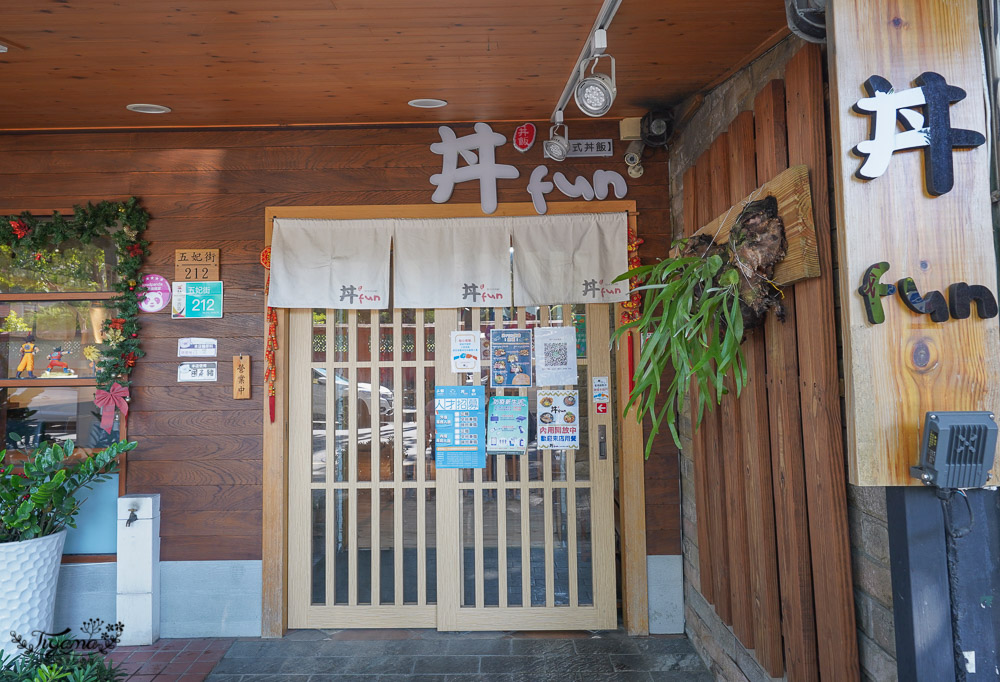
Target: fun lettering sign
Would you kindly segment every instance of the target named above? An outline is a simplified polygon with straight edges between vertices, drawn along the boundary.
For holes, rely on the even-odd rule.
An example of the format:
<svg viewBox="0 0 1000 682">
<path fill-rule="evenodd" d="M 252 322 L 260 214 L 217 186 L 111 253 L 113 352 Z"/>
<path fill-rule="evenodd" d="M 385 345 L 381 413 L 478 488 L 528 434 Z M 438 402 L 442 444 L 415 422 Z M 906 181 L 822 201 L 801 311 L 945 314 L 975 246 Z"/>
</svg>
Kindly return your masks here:
<svg viewBox="0 0 1000 682">
<path fill-rule="evenodd" d="M 497 180 L 502 179 L 517 179 L 521 173 L 514 165 L 496 163 L 496 149 L 507 143 L 503 134 L 495 133 L 487 123 L 476 123 L 472 134 L 458 137 L 452 129 L 446 126 L 439 127 L 441 142 L 430 144 L 431 151 L 442 156 L 442 172 L 431 176 L 430 183 L 436 187 L 431 200 L 436 203 L 446 203 L 451 197 L 457 183 L 474 181 L 479 183 L 482 212 L 493 214 L 497 208 Z M 612 190 L 617 199 L 625 198 L 628 189 L 625 177 L 614 171 L 596 170 L 590 179 L 578 175 L 572 182 L 561 172 L 554 173 L 551 182 L 547 181 L 548 168 L 541 164 L 533 170 L 527 188 L 537 214 L 544 214 L 548 211 L 545 196 L 557 188 L 566 197 L 604 200 Z M 522 126 L 515 135 L 515 149 L 527 152 L 529 136 L 533 144 L 533 124 L 530 132 Z M 601 155 L 611 154 L 611 140 L 590 140 L 591 145 L 601 144 Z M 578 155 L 593 155 L 582 151 Z M 466 165 L 459 166 L 460 158 Z"/>
</svg>

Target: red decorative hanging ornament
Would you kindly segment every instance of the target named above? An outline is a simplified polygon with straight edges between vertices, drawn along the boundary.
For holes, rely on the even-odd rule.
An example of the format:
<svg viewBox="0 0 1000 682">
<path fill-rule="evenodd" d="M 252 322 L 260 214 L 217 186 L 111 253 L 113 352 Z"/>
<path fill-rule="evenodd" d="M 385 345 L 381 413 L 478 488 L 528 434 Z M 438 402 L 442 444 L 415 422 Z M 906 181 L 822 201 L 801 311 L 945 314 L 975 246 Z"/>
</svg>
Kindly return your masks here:
<svg viewBox="0 0 1000 682">
<path fill-rule="evenodd" d="M 19 219 L 9 221 L 12 230 L 18 239 L 22 239 L 30 233 L 30 229 L 24 221 Z"/>
<path fill-rule="evenodd" d="M 37 263 L 38 262 L 42 261 L 43 257 L 43 254 L 37 251 L 34 255 L 34 259 Z"/>
<path fill-rule="evenodd" d="M 123 356 L 122 358 L 126 367 L 129 368 L 134 368 L 136 361 L 136 356 L 134 352 L 129 352 L 128 354 Z"/>
<path fill-rule="evenodd" d="M 130 256 L 134 257 L 138 257 L 143 255 L 143 245 L 136 243 L 129 246 L 127 250 Z"/>
<path fill-rule="evenodd" d="M 623 310 L 621 316 L 622 323 L 628 323 L 638 320 L 641 316 L 642 297 L 638 291 L 632 291 L 629 300 L 620 304 Z M 638 247 L 645 242 L 638 236 L 636 227 L 630 226 L 628 230 L 628 238 L 627 251 L 629 268 L 633 269 L 641 265 L 641 260 L 638 254 Z M 639 277 L 631 277 L 629 283 L 632 290 L 642 284 Z"/>
<path fill-rule="evenodd" d="M 112 383 L 107 390 L 97 389 L 94 403 L 101 409 L 101 428 L 110 433 L 113 425 L 115 410 L 120 409 L 123 419 L 128 415 L 128 408 L 129 389 L 117 383 Z"/>
<path fill-rule="evenodd" d="M 114 318 L 109 321 L 108 327 L 111 329 L 122 330 L 126 320 L 123 318 Z"/>
<path fill-rule="evenodd" d="M 268 327 L 265 354 L 266 367 L 264 376 L 268 394 L 270 420 L 273 424 L 275 418 L 275 401 L 276 359 L 276 352 L 278 348 L 277 337 L 277 314 L 275 309 L 268 306 L 266 315 Z M 265 285 L 265 299 L 268 294 L 269 289 L 271 258 L 271 246 L 263 248 L 260 257 L 260 264 L 268 271 Z"/>
</svg>

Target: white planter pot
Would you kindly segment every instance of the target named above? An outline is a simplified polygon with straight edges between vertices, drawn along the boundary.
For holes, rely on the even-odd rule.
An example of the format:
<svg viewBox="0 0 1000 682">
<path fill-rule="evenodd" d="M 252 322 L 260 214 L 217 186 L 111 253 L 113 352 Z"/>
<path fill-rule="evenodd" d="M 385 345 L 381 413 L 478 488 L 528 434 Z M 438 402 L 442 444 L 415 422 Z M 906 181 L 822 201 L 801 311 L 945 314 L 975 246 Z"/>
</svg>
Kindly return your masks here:
<svg viewBox="0 0 1000 682">
<path fill-rule="evenodd" d="M 0 647 L 7 655 L 17 653 L 17 646 L 11 641 L 10 632 L 15 632 L 30 641 L 37 639 L 36 631 L 52 632 L 56 591 L 61 560 L 66 535 L 64 531 L 37 539 L 0 544 L 0 601 Z"/>
</svg>

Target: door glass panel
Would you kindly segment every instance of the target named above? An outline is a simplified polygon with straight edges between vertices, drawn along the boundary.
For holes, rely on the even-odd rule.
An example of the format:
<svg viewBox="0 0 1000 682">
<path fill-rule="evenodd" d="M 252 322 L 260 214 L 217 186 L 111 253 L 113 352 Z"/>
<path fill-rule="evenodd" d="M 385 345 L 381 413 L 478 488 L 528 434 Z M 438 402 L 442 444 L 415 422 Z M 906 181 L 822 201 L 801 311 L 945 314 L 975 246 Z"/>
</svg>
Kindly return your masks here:
<svg viewBox="0 0 1000 682">
<path fill-rule="evenodd" d="M 546 606 L 546 593 L 544 503 L 544 491 L 539 488 L 531 488 L 529 492 L 529 536 L 530 558 L 531 594 L 531 606 Z"/>
<path fill-rule="evenodd" d="M 378 396 L 372 395 L 373 422 L 377 417 L 379 425 L 376 431 L 379 435 L 380 445 L 379 453 L 380 459 L 380 480 L 390 481 L 394 479 L 395 450 L 397 445 L 395 441 L 394 415 L 393 404 L 394 400 L 393 391 L 393 371 L 390 367 L 380 369 L 379 374 L 381 378 Z"/>
<path fill-rule="evenodd" d="M 424 454 L 425 476 L 427 481 L 435 480 L 436 468 L 434 453 L 434 439 L 435 425 L 434 404 L 435 370 L 432 366 L 425 369 L 424 397 L 423 401 L 424 409 L 425 441 Z"/>
<path fill-rule="evenodd" d="M 337 362 L 344 362 L 348 361 L 348 343 L 349 339 L 348 318 L 347 310 L 339 309 L 338 310 L 327 310 L 327 344 L 331 349 L 333 353 L 333 359 Z M 332 321 L 332 339 L 330 338 L 331 332 L 331 319 Z"/>
<path fill-rule="evenodd" d="M 425 513 L 427 533 L 426 538 L 426 582 L 427 604 L 436 604 L 437 584 L 437 576 L 436 551 L 437 547 L 436 538 L 436 489 L 426 489 L 426 509 Z"/>
<path fill-rule="evenodd" d="M 508 606 L 522 606 L 522 549 L 521 526 L 522 511 L 520 490 L 506 490 L 507 536 L 507 566 Z"/>
<path fill-rule="evenodd" d="M 358 575 L 357 588 L 357 600 L 359 604 L 371 604 L 372 562 L 371 544 L 372 540 L 372 492 L 370 488 L 357 489 L 357 571 Z"/>
<path fill-rule="evenodd" d="M 557 488 L 552 491 L 553 554 L 554 568 L 553 586 L 554 602 L 555 606 L 564 606 L 569 605 L 569 557 L 568 553 L 569 543 L 567 523 L 568 512 L 567 505 L 567 488 Z"/>
<path fill-rule="evenodd" d="M 394 490 L 388 489 L 382 489 L 380 496 L 381 500 L 379 509 L 380 519 L 379 548 L 377 548 L 380 562 L 380 604 L 391 604 L 395 602 L 395 582 L 394 577 L 395 559 L 394 496 Z"/>
<path fill-rule="evenodd" d="M 324 370 L 313 368 L 311 372 L 311 395 L 312 429 L 311 439 L 312 447 L 312 482 L 324 482 L 326 478 L 327 450 L 327 384 Z"/>
<path fill-rule="evenodd" d="M 371 342 L 372 338 L 371 317 L 371 310 L 357 310 L 357 329 L 356 333 L 357 349 L 357 362 L 371 362 Z"/>
<path fill-rule="evenodd" d="M 392 362 L 393 360 L 395 343 L 393 321 L 393 310 L 383 310 L 377 312 L 379 323 L 379 362 Z"/>
<path fill-rule="evenodd" d="M 402 493 L 402 532 L 403 570 L 403 602 L 407 604 L 415 604 L 418 600 L 418 541 L 417 534 L 418 512 L 418 491 L 414 488 L 403 488 Z"/>
<path fill-rule="evenodd" d="M 423 316 L 424 334 L 424 359 L 428 361 L 433 361 L 435 356 L 435 347 L 434 310 L 429 309 L 421 311 Z"/>
<path fill-rule="evenodd" d="M 590 488 L 584 488 L 576 490 L 577 506 L 576 510 L 577 522 L 577 560 L 578 582 L 578 605 L 593 605 L 593 575 L 591 509 Z"/>
<path fill-rule="evenodd" d="M 553 450 L 551 459 L 552 471 L 552 481 L 567 481 L 567 469 L 566 464 L 568 451 L 564 450 Z"/>
<path fill-rule="evenodd" d="M 351 546 L 350 540 L 349 509 L 348 491 L 342 489 L 333 491 L 335 533 L 333 538 L 334 546 L 335 590 L 335 604 L 347 604 L 349 600 L 348 592 L 349 574 L 349 565 Z"/>
<path fill-rule="evenodd" d="M 311 357 L 312 362 L 322 363 L 325 362 L 328 343 L 327 311 L 324 309 L 312 309 L 312 318 Z"/>
<path fill-rule="evenodd" d="M 486 489 L 481 491 L 482 497 L 484 523 L 483 536 L 483 551 L 484 569 L 483 573 L 484 587 L 484 606 L 499 606 L 498 530 L 498 520 L 497 489 Z"/>
<path fill-rule="evenodd" d="M 372 399 L 371 392 L 371 370 L 367 368 L 357 368 L 357 395 L 356 404 L 357 416 L 356 420 L 357 428 L 358 460 L 357 464 L 358 468 L 357 477 L 358 481 L 371 481 L 372 422 L 372 417 L 370 405 Z"/>
<path fill-rule="evenodd" d="M 475 567 L 475 536 L 476 532 L 475 523 L 475 493 L 471 490 L 460 490 L 461 546 L 463 597 L 462 606 L 471 607 L 476 606 L 475 595 L 476 572 Z"/>
<path fill-rule="evenodd" d="M 416 331 L 417 311 L 414 309 L 403 309 L 401 312 L 402 328 L 402 337 L 400 341 L 401 360 L 406 361 L 413 361 L 417 359 L 416 336 Z"/>
<path fill-rule="evenodd" d="M 401 401 L 402 413 L 394 418 L 402 423 L 402 464 L 403 468 L 402 477 L 404 481 L 416 481 L 420 453 L 423 449 L 418 442 L 418 404 L 416 390 L 417 369 L 405 366 L 402 370 L 402 377 L 403 383 Z"/>
<path fill-rule="evenodd" d="M 312 543 L 312 572 L 311 577 L 312 595 L 311 604 L 326 604 L 326 490 L 314 489 L 312 493 L 312 531 L 311 535 Z"/>
<path fill-rule="evenodd" d="M 342 482 L 347 480 L 350 425 L 350 420 L 354 412 L 351 408 L 349 397 L 349 384 L 343 373 L 347 371 L 342 369 L 336 371 L 334 375 L 335 379 L 332 389 L 335 418 L 333 422 L 333 431 L 335 448 L 333 465 L 334 473 L 333 477 L 335 481 Z M 327 382 L 327 393 L 332 390 Z M 330 433 L 328 425 L 327 438 L 329 439 Z M 321 371 L 325 374 L 325 369 Z"/>
</svg>

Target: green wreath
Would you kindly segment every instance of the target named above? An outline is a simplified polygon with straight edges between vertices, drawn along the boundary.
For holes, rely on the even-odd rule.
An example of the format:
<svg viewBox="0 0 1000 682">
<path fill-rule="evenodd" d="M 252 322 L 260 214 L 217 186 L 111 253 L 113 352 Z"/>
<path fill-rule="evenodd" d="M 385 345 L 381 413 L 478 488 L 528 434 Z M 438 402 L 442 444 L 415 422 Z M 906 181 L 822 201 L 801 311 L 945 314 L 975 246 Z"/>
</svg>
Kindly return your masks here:
<svg viewBox="0 0 1000 682">
<path fill-rule="evenodd" d="M 148 255 L 148 241 L 141 238 L 150 217 L 133 196 L 125 202 L 106 201 L 74 207 L 73 217 L 65 217 L 56 212 L 50 217 L 39 218 L 27 212 L 5 217 L 0 225 L 0 245 L 10 250 L 15 260 L 40 259 L 44 253 L 53 251 L 66 241 L 74 239 L 86 245 L 96 238 L 109 237 L 115 245 L 117 253 L 116 278 L 112 288 L 118 293 L 106 303 L 114 311 L 113 316 L 103 322 L 100 356 L 96 363 L 96 384 L 98 389 L 107 390 L 114 382 L 126 386 L 130 385 L 129 377 L 137 359 L 145 354 L 140 348 L 138 314 L 140 297 L 146 290 L 140 283 L 139 273 L 144 257 Z"/>
</svg>

